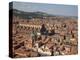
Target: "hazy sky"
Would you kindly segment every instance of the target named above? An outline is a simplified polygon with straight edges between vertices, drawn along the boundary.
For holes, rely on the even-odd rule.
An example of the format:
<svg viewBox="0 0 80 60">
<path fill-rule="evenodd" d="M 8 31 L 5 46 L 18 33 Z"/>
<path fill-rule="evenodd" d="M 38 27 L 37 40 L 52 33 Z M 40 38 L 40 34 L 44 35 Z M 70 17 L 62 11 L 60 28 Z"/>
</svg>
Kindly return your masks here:
<svg viewBox="0 0 80 60">
<path fill-rule="evenodd" d="M 78 16 L 78 6 L 74 5 L 63 5 L 57 4 L 59 5 L 53 4 L 48 4 L 38 3 L 34 3 L 20 2 L 13 2 L 13 8 L 16 9 L 28 12 L 34 12 L 38 11 L 45 12 L 49 14 L 57 15 L 70 16 Z"/>
</svg>

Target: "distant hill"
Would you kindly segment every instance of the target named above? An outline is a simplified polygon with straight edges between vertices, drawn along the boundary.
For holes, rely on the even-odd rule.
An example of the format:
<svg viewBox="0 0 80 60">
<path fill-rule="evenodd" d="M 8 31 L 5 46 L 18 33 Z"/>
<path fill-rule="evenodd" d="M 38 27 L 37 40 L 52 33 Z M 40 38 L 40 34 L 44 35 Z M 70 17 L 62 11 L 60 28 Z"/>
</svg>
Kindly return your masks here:
<svg viewBox="0 0 80 60">
<path fill-rule="evenodd" d="M 48 14 L 44 12 L 36 11 L 38 12 L 26 12 L 15 9 L 11 9 L 8 11 L 13 11 L 13 15 L 16 16 L 17 16 L 24 19 L 39 18 L 50 17 L 52 17 L 50 16 L 56 17 L 60 19 L 60 17 L 64 18 L 65 20 L 65 18 L 67 19 L 70 18 L 68 19 L 73 18 L 73 19 L 76 18 L 77 20 L 77 17 L 71 16 L 61 16 Z"/>
<path fill-rule="evenodd" d="M 36 18 L 40 18 L 52 16 L 52 15 L 42 12 L 36 11 L 38 12 L 26 12 L 15 9 L 12 10 L 13 11 L 13 15 L 15 16 L 19 16 L 21 18 L 27 19 Z M 10 10 L 10 11 L 11 11 L 11 10 Z"/>
</svg>

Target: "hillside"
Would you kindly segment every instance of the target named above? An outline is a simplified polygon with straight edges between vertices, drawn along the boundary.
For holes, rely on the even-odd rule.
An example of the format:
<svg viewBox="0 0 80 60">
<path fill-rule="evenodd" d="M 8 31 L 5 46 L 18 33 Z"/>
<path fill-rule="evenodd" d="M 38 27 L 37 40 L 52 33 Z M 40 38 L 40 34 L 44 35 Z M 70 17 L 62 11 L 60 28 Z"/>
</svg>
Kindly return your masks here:
<svg viewBox="0 0 80 60">
<path fill-rule="evenodd" d="M 21 18 L 27 19 L 36 18 L 40 18 L 52 16 L 52 15 L 42 12 L 36 11 L 38 12 L 26 12 L 15 9 L 9 11 L 13 11 L 13 15 L 16 16 L 20 17 Z"/>
</svg>

